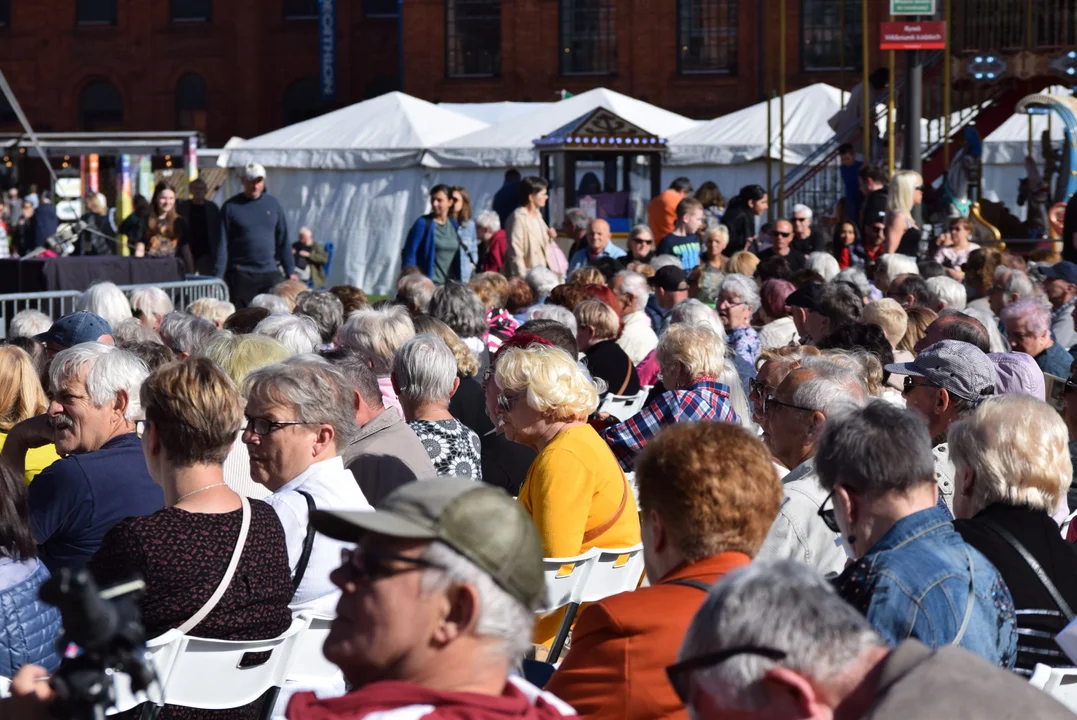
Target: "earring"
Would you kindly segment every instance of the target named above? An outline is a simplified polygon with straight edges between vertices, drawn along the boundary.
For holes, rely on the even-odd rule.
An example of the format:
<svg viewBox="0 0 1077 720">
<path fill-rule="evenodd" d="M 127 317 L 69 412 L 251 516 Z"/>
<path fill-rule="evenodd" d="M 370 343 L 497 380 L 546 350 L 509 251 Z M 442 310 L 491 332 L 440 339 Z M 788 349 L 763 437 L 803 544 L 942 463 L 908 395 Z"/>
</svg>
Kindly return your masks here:
<svg viewBox="0 0 1077 720">
<path fill-rule="evenodd" d="M 854 535 L 851 535 L 847 536 L 846 540 L 849 544 L 851 546 L 856 542 L 856 538 Z"/>
</svg>

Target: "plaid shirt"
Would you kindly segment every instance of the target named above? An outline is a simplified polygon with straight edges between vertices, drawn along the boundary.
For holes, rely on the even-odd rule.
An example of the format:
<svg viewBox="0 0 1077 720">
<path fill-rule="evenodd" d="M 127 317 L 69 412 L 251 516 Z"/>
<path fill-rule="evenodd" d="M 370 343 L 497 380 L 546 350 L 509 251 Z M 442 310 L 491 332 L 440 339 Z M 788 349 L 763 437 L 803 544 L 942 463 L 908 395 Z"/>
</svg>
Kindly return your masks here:
<svg viewBox="0 0 1077 720">
<path fill-rule="evenodd" d="M 685 390 L 667 391 L 633 417 L 601 432 L 603 438 L 609 445 L 623 470 L 631 472 L 636 456 L 645 444 L 664 427 L 680 422 L 687 422 L 704 420 L 735 423 L 740 422 L 730 403 L 729 389 L 726 385 L 708 380 L 699 380 Z"/>
</svg>

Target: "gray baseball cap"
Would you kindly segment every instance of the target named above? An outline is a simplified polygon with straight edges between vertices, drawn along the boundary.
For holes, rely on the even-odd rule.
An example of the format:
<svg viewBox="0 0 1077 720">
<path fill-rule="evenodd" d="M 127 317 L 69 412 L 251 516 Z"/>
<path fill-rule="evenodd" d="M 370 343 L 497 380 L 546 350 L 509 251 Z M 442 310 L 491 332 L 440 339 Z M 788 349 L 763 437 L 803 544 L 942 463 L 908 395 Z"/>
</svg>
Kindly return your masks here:
<svg viewBox="0 0 1077 720">
<path fill-rule="evenodd" d="M 884 366 L 888 372 L 923 378 L 958 397 L 970 401 L 979 401 L 995 394 L 998 375 L 994 364 L 989 357 L 974 345 L 956 340 L 944 340 L 926 348 L 911 362 L 891 364 Z"/>
<path fill-rule="evenodd" d="M 545 582 L 543 570 L 543 546 L 531 517 L 502 489 L 465 478 L 441 477 L 407 483 L 384 498 L 375 511 L 339 511 L 317 510 L 311 513 L 310 520 L 316 530 L 332 538 L 347 542 L 357 542 L 368 532 L 396 538 L 441 541 L 485 571 L 503 589 L 533 611 L 541 609 L 545 600 Z"/>
</svg>

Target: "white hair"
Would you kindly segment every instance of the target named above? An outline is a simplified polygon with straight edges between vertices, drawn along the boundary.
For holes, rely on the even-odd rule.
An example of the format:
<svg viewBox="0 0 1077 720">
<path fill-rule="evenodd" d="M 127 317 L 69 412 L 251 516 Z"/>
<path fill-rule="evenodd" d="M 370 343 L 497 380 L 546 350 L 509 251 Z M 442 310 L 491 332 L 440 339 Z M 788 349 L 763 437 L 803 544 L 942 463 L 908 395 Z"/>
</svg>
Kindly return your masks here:
<svg viewBox="0 0 1077 720">
<path fill-rule="evenodd" d="M 1006 302 L 1011 302 L 1032 297 L 1035 292 L 1034 285 L 1026 273 L 1009 267 L 1000 265 L 995 270 L 996 285 L 1001 281 L 1001 285 L 1005 288 Z"/>
<path fill-rule="evenodd" d="M 741 274 L 733 273 L 726 276 L 722 281 L 719 287 L 719 293 L 728 292 L 749 306 L 753 314 L 760 308 L 761 300 L 756 283 L 751 277 Z"/>
<path fill-rule="evenodd" d="M 144 326 L 138 318 L 132 317 L 123 321 L 113 328 L 112 336 L 116 344 L 121 345 L 148 342 L 160 344 L 164 344 L 160 334 L 151 327 Z"/>
<path fill-rule="evenodd" d="M 435 288 L 434 281 L 422 274 L 414 273 L 400 278 L 397 283 L 397 299 L 403 301 L 417 312 L 425 314 L 429 311 L 430 304 Z"/>
<path fill-rule="evenodd" d="M 890 283 L 900 275 L 909 274 L 919 275 L 919 270 L 915 258 L 895 253 L 881 255 L 875 264 L 875 283 L 877 287 L 888 288 Z"/>
<path fill-rule="evenodd" d="M 48 331 L 52 324 L 51 318 L 40 311 L 34 310 L 24 310 L 15 314 L 11 321 L 8 333 L 8 338 L 32 337 Z"/>
<path fill-rule="evenodd" d="M 570 330 L 575 337 L 578 329 L 576 320 L 574 314 L 566 308 L 557 305 L 543 304 L 541 305 L 535 305 L 528 309 L 526 315 L 526 320 L 545 319 L 554 321 L 562 324 Z"/>
<path fill-rule="evenodd" d="M 533 612 L 494 581 L 489 574 L 442 542 L 433 541 L 424 549 L 423 558 L 438 566 L 425 570 L 422 579 L 422 590 L 427 593 L 447 587 L 455 582 L 474 586 L 480 599 L 474 634 L 489 638 L 495 642 L 495 652 L 511 664 L 518 662 L 531 649 L 531 636 L 535 616 Z"/>
<path fill-rule="evenodd" d="M 854 286 L 861 297 L 865 298 L 870 296 L 872 287 L 870 282 L 862 268 L 856 267 L 849 267 L 839 272 L 834 278 L 835 281 L 841 282 L 845 282 Z"/>
<path fill-rule="evenodd" d="M 215 325 L 201 318 L 181 312 L 173 312 L 166 315 L 162 321 L 159 331 L 163 342 L 176 353 L 183 353 L 194 354 L 201 350 L 217 330 Z"/>
<path fill-rule="evenodd" d="M 621 293 L 632 298 L 631 312 L 635 312 L 644 311 L 650 295 L 650 288 L 646 278 L 638 273 L 626 270 L 617 273 L 616 277 L 622 278 L 621 283 Z"/>
<path fill-rule="evenodd" d="M 488 209 L 479 212 L 474 221 L 477 227 L 483 227 L 489 230 L 490 232 L 495 233 L 501 229 L 501 223 L 498 214 L 492 210 Z"/>
<path fill-rule="evenodd" d="M 530 269 L 525 276 L 525 280 L 531 288 L 536 300 L 548 296 L 557 285 L 560 284 L 560 277 L 552 270 L 543 266 L 537 266 Z"/>
<path fill-rule="evenodd" d="M 967 292 L 963 284 L 948 276 L 936 276 L 926 280 L 927 287 L 937 295 L 947 308 L 957 310 L 965 310 L 967 303 Z"/>
<path fill-rule="evenodd" d="M 394 352 L 407 340 L 415 334 L 414 325 L 408 312 L 403 306 L 391 306 L 377 309 L 373 308 L 358 310 L 352 313 L 340 331 L 338 345 L 363 352 L 369 357 L 375 374 L 380 377 L 390 376 Z"/>
<path fill-rule="evenodd" d="M 666 255 L 659 255 L 651 259 L 648 263 L 656 272 L 663 267 L 672 266 L 681 267 L 682 264 L 680 259 L 673 255 L 664 254 Z"/>
<path fill-rule="evenodd" d="M 321 335 L 316 323 L 312 318 L 305 316 L 275 314 L 267 317 L 259 322 L 254 329 L 254 333 L 275 339 L 283 345 L 294 355 L 301 355 L 313 353 L 318 349 L 321 343 Z"/>
<path fill-rule="evenodd" d="M 174 305 L 168 294 L 158 287 L 150 286 L 142 286 L 130 291 L 130 307 L 134 310 L 140 311 L 145 315 L 161 318 L 174 310 Z"/>
<path fill-rule="evenodd" d="M 92 285 L 77 298 L 75 304 L 75 310 L 94 313 L 104 319 L 111 328 L 117 325 L 125 319 L 132 316 L 131 306 L 126 296 L 118 286 L 110 282 L 100 282 Z"/>
<path fill-rule="evenodd" d="M 795 204 L 792 208 L 792 215 L 794 216 L 800 213 L 805 217 L 810 220 L 813 216 L 813 211 L 809 206 L 802 204 Z"/>
<path fill-rule="evenodd" d="M 1035 298 L 1028 298 L 1016 301 L 1004 307 L 1000 313 L 1000 319 L 1004 324 L 1011 320 L 1024 319 L 1026 323 L 1028 331 L 1041 334 L 1049 332 L 1051 328 L 1051 310 L 1047 304 Z"/>
<path fill-rule="evenodd" d="M 675 305 L 670 316 L 670 324 L 682 324 L 709 327 L 722 337 L 723 341 L 726 340 L 726 331 L 717 313 L 713 308 L 697 299 L 692 298 L 683 301 Z"/>
<path fill-rule="evenodd" d="M 457 364 L 454 354 L 444 341 L 432 334 L 422 333 L 414 336 L 403 343 L 394 355 L 392 371 L 400 396 L 416 403 L 438 403 L 448 405 L 457 373 Z"/>
<path fill-rule="evenodd" d="M 279 296 L 267 293 L 262 293 L 255 296 L 250 302 L 249 307 L 257 307 L 269 310 L 271 314 L 289 314 L 293 311 L 289 307 L 287 301 Z"/>
<path fill-rule="evenodd" d="M 85 342 L 57 353 L 50 366 L 49 373 L 50 386 L 54 389 L 62 388 L 68 380 L 76 376 L 87 368 L 85 382 L 87 395 L 95 407 L 101 408 L 113 401 L 122 390 L 127 396 L 125 419 L 129 422 L 134 422 L 142 418 L 140 395 L 141 386 L 149 374 L 148 368 L 136 355 L 115 346 L 96 342 Z"/>
<path fill-rule="evenodd" d="M 840 268 L 837 260 L 831 253 L 820 251 L 816 251 L 809 254 L 806 264 L 806 268 L 816 272 L 823 277 L 825 282 L 829 282 L 835 278 L 840 273 Z"/>
<path fill-rule="evenodd" d="M 793 393 L 792 404 L 805 408 L 821 412 L 828 417 L 846 408 L 863 407 L 867 401 L 867 392 L 857 374 L 853 371 L 826 358 L 815 356 L 803 358 L 800 368 L 810 370 L 814 376 L 800 384 Z"/>
</svg>

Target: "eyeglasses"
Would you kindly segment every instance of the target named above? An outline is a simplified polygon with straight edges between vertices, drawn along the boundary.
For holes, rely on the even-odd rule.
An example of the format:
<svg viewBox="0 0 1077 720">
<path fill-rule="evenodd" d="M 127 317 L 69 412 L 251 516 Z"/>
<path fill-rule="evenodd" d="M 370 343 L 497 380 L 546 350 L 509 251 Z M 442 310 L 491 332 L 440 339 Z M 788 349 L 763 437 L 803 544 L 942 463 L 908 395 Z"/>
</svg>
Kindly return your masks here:
<svg viewBox="0 0 1077 720">
<path fill-rule="evenodd" d="M 654 243 L 653 239 L 641 238 L 634 238 L 631 242 L 642 245 L 653 245 Z"/>
<path fill-rule="evenodd" d="M 773 648 L 758 646 L 746 645 L 727 649 L 684 660 L 666 668 L 666 673 L 670 683 L 683 704 L 687 705 L 691 703 L 692 673 L 697 670 L 713 667 L 727 660 L 740 655 L 748 654 L 761 656 L 777 662 L 785 659 L 788 655 L 784 651 Z"/>
<path fill-rule="evenodd" d="M 936 387 L 931 383 L 915 383 L 915 376 L 905 376 L 903 381 L 902 392 L 903 395 L 908 394 L 916 387 Z"/>
<path fill-rule="evenodd" d="M 780 401 L 777 398 L 775 394 L 768 394 L 764 396 L 763 405 L 763 412 L 766 413 L 773 410 L 774 406 L 778 406 L 809 412 L 814 412 L 815 409 L 798 406 Z"/>
<path fill-rule="evenodd" d="M 837 533 L 841 532 L 836 520 L 836 514 L 833 505 L 833 497 L 834 493 L 832 490 L 824 500 L 816 514 L 832 532 Z M 828 510 L 826 507 L 828 502 L 832 504 Z"/>
<path fill-rule="evenodd" d="M 923 192 L 927 189 L 925 185 L 919 185 L 914 189 Z"/>
<path fill-rule="evenodd" d="M 791 231 L 781 232 L 776 232 L 776 236 L 777 235 L 784 238 L 789 237 L 791 237 L 793 233 Z"/>
<path fill-rule="evenodd" d="M 377 580 L 412 571 L 427 568 L 443 570 L 448 570 L 444 566 L 418 557 L 408 556 L 393 553 L 372 551 L 361 547 L 341 549 L 341 565 L 348 569 L 358 577 L 370 580 Z M 404 563 L 409 567 L 395 567 L 389 563 Z"/>
<path fill-rule="evenodd" d="M 775 390 L 766 384 L 754 378 L 749 378 L 749 384 L 750 394 L 754 394 L 761 398 L 765 398 L 769 391 Z"/>
<path fill-rule="evenodd" d="M 716 307 L 720 308 L 723 307 L 731 308 L 743 305 L 747 305 L 747 303 L 743 301 L 738 301 L 726 298 L 719 298 L 718 302 Z"/>
<path fill-rule="evenodd" d="M 1041 336 L 1044 333 L 1027 331 L 1021 332 L 1015 331 L 1011 332 L 1007 331 L 1006 335 L 1008 340 L 1021 340 L 1033 338 Z"/>
<path fill-rule="evenodd" d="M 522 396 L 519 395 L 509 396 L 504 393 L 500 393 L 497 397 L 497 403 L 499 410 L 505 413 L 511 412 L 512 409 L 517 400 Z"/>
<path fill-rule="evenodd" d="M 275 431 L 284 427 L 298 425 L 319 425 L 322 423 L 315 423 L 299 421 L 274 421 L 266 418 L 246 416 L 247 424 L 244 430 L 259 436 L 265 436 Z"/>
<path fill-rule="evenodd" d="M 795 222 L 809 222 L 810 220 L 809 218 L 803 217 L 794 217 L 793 220 Z"/>
</svg>

